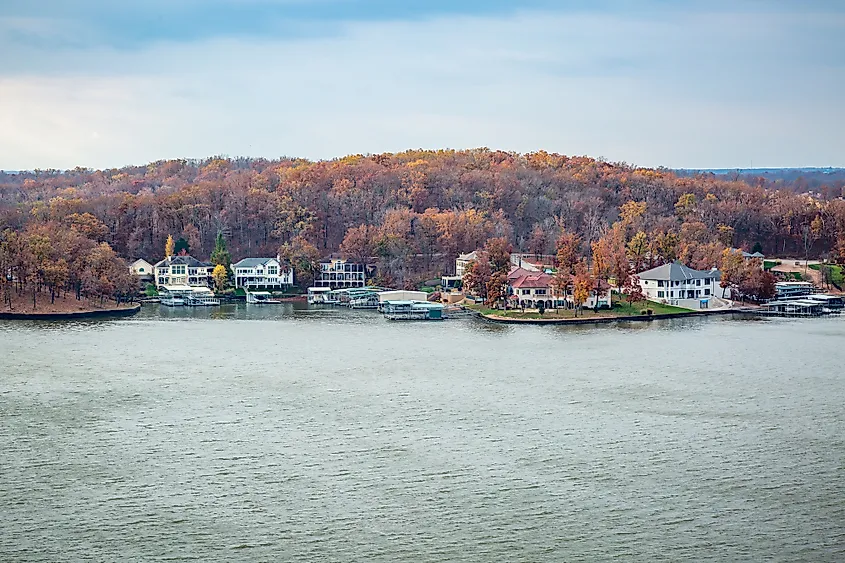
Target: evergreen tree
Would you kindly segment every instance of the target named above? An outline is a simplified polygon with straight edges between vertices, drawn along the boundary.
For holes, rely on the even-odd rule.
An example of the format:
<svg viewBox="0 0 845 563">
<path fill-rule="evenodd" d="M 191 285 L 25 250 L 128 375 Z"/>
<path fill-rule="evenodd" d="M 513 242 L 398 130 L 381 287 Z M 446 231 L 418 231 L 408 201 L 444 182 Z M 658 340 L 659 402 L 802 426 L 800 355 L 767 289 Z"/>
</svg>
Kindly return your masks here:
<svg viewBox="0 0 845 563">
<path fill-rule="evenodd" d="M 227 249 L 226 243 L 222 233 L 218 232 L 215 243 L 215 247 L 210 258 L 211 262 L 216 265 L 223 265 L 228 273 L 230 270 L 231 256 Z"/>
<path fill-rule="evenodd" d="M 175 247 L 174 247 L 176 255 L 186 255 L 190 253 L 190 245 L 185 239 L 180 237 L 175 243 Z"/>
</svg>

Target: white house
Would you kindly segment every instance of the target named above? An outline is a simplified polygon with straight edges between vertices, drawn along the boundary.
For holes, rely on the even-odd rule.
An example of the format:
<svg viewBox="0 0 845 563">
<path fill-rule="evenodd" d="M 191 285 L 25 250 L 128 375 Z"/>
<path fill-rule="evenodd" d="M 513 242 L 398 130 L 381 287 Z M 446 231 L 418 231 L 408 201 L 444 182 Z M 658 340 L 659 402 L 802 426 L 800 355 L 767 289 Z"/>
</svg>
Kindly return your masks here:
<svg viewBox="0 0 845 563">
<path fill-rule="evenodd" d="M 314 287 L 327 287 L 332 289 L 336 289 L 358 287 L 364 287 L 366 283 L 366 269 L 364 264 L 351 263 L 343 259 L 328 259 L 320 263 L 320 270 L 314 282 Z"/>
<path fill-rule="evenodd" d="M 714 297 L 727 298 L 728 290 L 721 287 L 721 273 L 716 269 L 700 271 L 690 268 L 677 261 L 636 274 L 646 299 L 692 309 L 707 308 L 709 304 L 709 300 Z"/>
<path fill-rule="evenodd" d="M 478 251 L 474 251 L 472 252 L 459 255 L 456 260 L 456 272 L 455 277 L 461 279 L 465 275 L 466 269 L 470 262 L 477 260 L 478 256 Z"/>
<path fill-rule="evenodd" d="M 138 259 L 129 264 L 129 272 L 141 279 L 147 279 L 152 280 L 154 277 L 154 266 L 145 260 L 143 259 Z"/>
<path fill-rule="evenodd" d="M 538 307 L 541 301 L 545 309 L 554 307 L 554 300 L 551 275 L 541 272 L 535 272 L 520 268 L 513 268 L 507 277 L 512 301 L 521 306 L 531 308 Z"/>
<path fill-rule="evenodd" d="M 515 304 L 526 307 L 535 308 L 542 301 L 545 308 L 560 307 L 574 308 L 573 288 L 572 283 L 561 293 L 553 285 L 553 276 L 544 272 L 536 272 L 522 267 L 512 268 L 508 276 L 508 281 L 511 296 L 510 301 Z M 603 280 L 596 280 L 590 290 L 586 300 L 581 306 L 585 308 L 612 308 L 611 286 Z"/>
<path fill-rule="evenodd" d="M 159 262 L 154 266 L 156 287 L 160 287 L 165 285 L 172 286 L 210 287 L 212 280 L 211 276 L 214 265 L 209 263 L 199 261 L 192 257 L 187 256 L 171 256 Z"/>
<path fill-rule="evenodd" d="M 230 266 L 235 279 L 235 288 L 258 289 L 282 289 L 294 285 L 294 276 L 293 269 L 286 265 L 282 264 L 279 258 L 245 258 Z"/>
<path fill-rule="evenodd" d="M 441 277 L 441 285 L 444 290 L 452 289 L 458 287 L 462 281 L 467 265 L 472 261 L 477 260 L 477 250 L 469 253 L 459 255 L 455 261 L 455 268 L 456 274 L 452 276 L 445 275 Z"/>
</svg>

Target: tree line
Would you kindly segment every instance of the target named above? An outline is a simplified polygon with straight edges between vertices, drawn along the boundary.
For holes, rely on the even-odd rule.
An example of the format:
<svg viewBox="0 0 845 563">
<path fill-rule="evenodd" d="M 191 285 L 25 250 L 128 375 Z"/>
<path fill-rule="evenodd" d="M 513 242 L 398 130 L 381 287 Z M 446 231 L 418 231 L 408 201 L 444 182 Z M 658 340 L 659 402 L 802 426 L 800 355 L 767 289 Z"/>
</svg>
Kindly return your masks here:
<svg viewBox="0 0 845 563">
<path fill-rule="evenodd" d="M 72 220 L 63 223 L 54 221 L 29 223 L 21 232 L 6 228 L 0 234 L 0 291 L 3 297 L 3 306 L 11 309 L 31 303 L 33 309 L 37 308 L 39 295 L 49 295 L 50 302 L 54 303 L 57 296 L 71 295 L 77 299 L 98 299 L 101 303 L 106 299 L 112 299 L 119 303 L 132 298 L 138 289 L 138 282 L 130 273 L 126 263 L 111 247 L 108 243 L 92 239 Z"/>
<path fill-rule="evenodd" d="M 355 155 L 328 161 L 211 158 L 202 161 L 172 160 L 108 170 L 38 171 L 0 175 L 0 228 L 19 235 L 51 225 L 69 225 L 98 245 L 104 243 L 125 258 L 161 259 L 167 236 L 174 235 L 193 256 L 208 257 L 222 233 L 234 257 L 282 254 L 294 267 L 301 282 L 307 284 L 315 272 L 318 259 L 333 253 L 377 263 L 381 284 L 407 287 L 453 269 L 455 254 L 481 248 L 491 239 L 503 239 L 516 250 L 538 254 L 556 254 L 561 236 L 574 236 L 573 251 L 578 260 L 586 260 L 599 278 L 620 267 L 622 251 L 637 266 L 678 258 L 697 268 L 720 266 L 725 250 L 735 246 L 774 255 L 845 257 L 845 202 L 839 197 L 824 198 L 796 192 L 783 182 L 770 185 L 764 179 L 734 178 L 705 174 L 683 177 L 665 169 L 648 169 L 584 157 L 539 152 L 524 154 L 483 149 L 466 150 L 410 151 L 395 154 Z"/>
</svg>

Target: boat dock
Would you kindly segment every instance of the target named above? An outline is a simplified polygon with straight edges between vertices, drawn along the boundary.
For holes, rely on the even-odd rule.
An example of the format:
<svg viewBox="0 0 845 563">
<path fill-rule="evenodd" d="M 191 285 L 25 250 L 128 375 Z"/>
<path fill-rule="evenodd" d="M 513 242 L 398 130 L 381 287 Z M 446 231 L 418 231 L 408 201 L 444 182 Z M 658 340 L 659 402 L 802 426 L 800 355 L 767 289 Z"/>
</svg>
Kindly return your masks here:
<svg viewBox="0 0 845 563">
<path fill-rule="evenodd" d="M 435 303 L 424 301 L 384 301 L 381 306 L 384 317 L 390 320 L 441 320 L 445 318 L 444 312 L 445 306 L 440 303 Z"/>
</svg>

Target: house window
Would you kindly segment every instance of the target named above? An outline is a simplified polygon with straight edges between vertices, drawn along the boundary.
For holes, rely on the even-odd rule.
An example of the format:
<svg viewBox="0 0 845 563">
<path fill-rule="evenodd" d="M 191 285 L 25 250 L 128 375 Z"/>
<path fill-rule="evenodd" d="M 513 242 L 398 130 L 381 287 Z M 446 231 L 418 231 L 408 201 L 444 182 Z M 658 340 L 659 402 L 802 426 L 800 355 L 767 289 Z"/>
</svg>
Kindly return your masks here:
<svg viewBox="0 0 845 563">
<path fill-rule="evenodd" d="M 672 291 L 670 293 L 670 298 L 674 298 L 675 297 L 675 293 L 676 292 Z"/>
<path fill-rule="evenodd" d="M 270 276 L 274 276 L 278 275 L 278 267 L 274 266 L 268 266 L 267 270 L 267 274 Z"/>
<path fill-rule="evenodd" d="M 528 295 L 530 294 L 530 290 L 526 289 L 522 289 L 521 292 L 522 295 Z"/>
<path fill-rule="evenodd" d="M 171 274 L 174 275 L 185 275 L 186 273 L 186 266 L 184 265 L 174 265 L 176 266 L 171 266 Z"/>
<path fill-rule="evenodd" d="M 536 295 L 544 295 L 546 294 L 546 290 L 544 289 L 536 289 L 535 292 Z"/>
<path fill-rule="evenodd" d="M 709 296 L 710 294 L 710 289 L 704 289 L 704 294 L 705 296 Z"/>
<path fill-rule="evenodd" d="M 658 280 L 657 283 L 658 287 L 663 287 L 664 283 L 663 284 L 663 280 Z"/>
<path fill-rule="evenodd" d="M 697 286 L 701 286 L 701 279 L 697 279 L 699 280 L 696 280 L 696 284 Z"/>
<path fill-rule="evenodd" d="M 657 297 L 659 298 L 663 298 L 665 294 L 665 292 L 663 291 L 658 291 L 657 293 Z"/>
<path fill-rule="evenodd" d="M 139 270 L 140 273 L 146 272 L 145 271 L 144 267 L 140 267 Z"/>
</svg>

